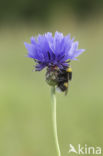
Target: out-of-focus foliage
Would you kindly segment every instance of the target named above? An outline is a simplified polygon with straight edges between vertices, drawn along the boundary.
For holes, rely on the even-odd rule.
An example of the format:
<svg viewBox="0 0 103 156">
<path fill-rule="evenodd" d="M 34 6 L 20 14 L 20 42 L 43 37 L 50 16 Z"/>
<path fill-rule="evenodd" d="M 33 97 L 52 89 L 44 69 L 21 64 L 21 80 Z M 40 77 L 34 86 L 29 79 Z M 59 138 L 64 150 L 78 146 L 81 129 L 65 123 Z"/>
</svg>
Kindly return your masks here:
<svg viewBox="0 0 103 156">
<path fill-rule="evenodd" d="M 62 5 L 66 6 L 68 11 L 71 9 L 77 16 L 85 18 L 84 17 L 84 15 L 87 16 L 89 15 L 89 17 L 91 13 L 97 13 L 103 10 L 103 0 L 51 0 L 53 1 L 45 0 L 15 0 L 17 1 L 12 0 L 6 1 L 5 0 L 0 3 L 0 19 L 4 20 L 7 19 L 18 19 L 16 18 L 27 20 L 39 18 L 41 20 L 47 19 L 49 16 L 52 9 L 57 6 Z"/>
</svg>

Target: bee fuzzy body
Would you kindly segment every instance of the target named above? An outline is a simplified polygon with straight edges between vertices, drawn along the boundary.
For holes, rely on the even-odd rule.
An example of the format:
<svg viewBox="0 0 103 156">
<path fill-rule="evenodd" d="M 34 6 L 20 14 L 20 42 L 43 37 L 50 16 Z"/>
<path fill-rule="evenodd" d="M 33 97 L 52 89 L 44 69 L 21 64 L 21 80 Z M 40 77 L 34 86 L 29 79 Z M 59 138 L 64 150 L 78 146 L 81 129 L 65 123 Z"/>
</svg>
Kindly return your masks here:
<svg viewBox="0 0 103 156">
<path fill-rule="evenodd" d="M 62 69 L 60 69 L 56 66 L 51 66 L 53 67 L 48 67 L 47 69 L 46 76 L 46 80 L 48 84 L 52 86 L 56 86 L 58 88 L 56 89 L 62 92 L 65 92 L 66 95 L 68 91 L 69 81 L 72 80 L 72 69 L 69 65 L 69 67 L 66 67 Z"/>
<path fill-rule="evenodd" d="M 72 80 L 72 71 L 71 67 L 68 67 L 68 68 L 61 70 L 61 71 L 58 76 L 58 82 L 57 89 L 58 87 L 60 91 L 61 90 L 63 93 L 64 91 L 66 95 L 67 94 L 69 85 L 69 81 Z"/>
</svg>

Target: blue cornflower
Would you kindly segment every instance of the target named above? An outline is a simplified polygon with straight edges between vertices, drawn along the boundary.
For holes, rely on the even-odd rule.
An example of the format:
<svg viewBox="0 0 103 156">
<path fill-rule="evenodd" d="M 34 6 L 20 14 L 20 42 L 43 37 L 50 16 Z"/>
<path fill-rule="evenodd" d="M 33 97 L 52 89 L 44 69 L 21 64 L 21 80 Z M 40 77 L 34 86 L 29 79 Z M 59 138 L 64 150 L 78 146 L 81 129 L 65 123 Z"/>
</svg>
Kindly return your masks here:
<svg viewBox="0 0 103 156">
<path fill-rule="evenodd" d="M 43 35 L 38 35 L 37 40 L 33 37 L 31 38 L 31 42 L 30 44 L 26 43 L 24 43 L 26 48 L 27 48 L 28 52 L 28 57 L 33 58 L 36 62 L 37 63 L 35 67 L 37 71 L 38 70 L 39 71 L 46 67 L 48 67 L 52 65 L 59 67 L 61 69 L 68 65 L 67 59 L 68 60 L 76 60 L 79 55 L 86 50 L 82 49 L 78 49 L 78 41 L 74 42 L 74 38 L 71 39 L 70 36 L 70 34 L 66 36 L 63 36 L 63 34 L 59 32 L 55 32 L 55 36 L 53 38 L 52 33 L 48 32 Z"/>
<path fill-rule="evenodd" d="M 26 43 L 24 43 L 28 51 L 28 57 L 29 57 L 35 60 L 36 63 L 35 68 L 36 71 L 40 71 L 47 66 L 46 79 L 49 85 L 57 85 L 58 88 L 62 91 L 66 91 L 68 87 L 68 81 L 71 80 L 72 76 L 72 72 L 69 61 L 70 62 L 72 60 L 77 60 L 77 58 L 81 53 L 85 51 L 84 49 L 78 49 L 78 41 L 74 41 L 74 38 L 71 39 L 69 33 L 67 36 L 63 36 L 63 34 L 59 32 L 55 32 L 55 34 L 53 38 L 52 33 L 48 32 L 43 35 L 38 35 L 38 37 L 36 38 L 32 37 L 31 39 L 31 43 L 30 44 Z"/>
</svg>

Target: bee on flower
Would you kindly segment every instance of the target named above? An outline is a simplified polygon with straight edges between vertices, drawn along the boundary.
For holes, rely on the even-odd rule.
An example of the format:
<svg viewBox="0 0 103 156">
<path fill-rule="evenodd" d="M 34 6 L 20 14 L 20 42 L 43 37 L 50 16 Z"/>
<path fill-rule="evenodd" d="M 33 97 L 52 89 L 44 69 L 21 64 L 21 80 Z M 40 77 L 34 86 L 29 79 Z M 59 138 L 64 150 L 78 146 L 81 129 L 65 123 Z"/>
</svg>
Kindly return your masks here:
<svg viewBox="0 0 103 156">
<path fill-rule="evenodd" d="M 85 49 L 78 49 L 78 41 L 74 41 L 74 38 L 71 39 L 70 34 L 69 34 L 66 36 L 59 32 L 55 32 L 55 34 L 53 38 L 52 33 L 48 32 L 42 35 L 38 35 L 38 36 L 36 40 L 33 36 L 31 39 L 31 43 L 30 44 L 26 43 L 24 43 L 28 51 L 28 57 L 32 58 L 36 62 L 35 69 L 36 71 L 40 71 L 45 68 L 46 68 L 46 81 L 49 85 L 54 86 L 60 90 L 61 91 L 67 93 L 70 80 L 72 79 L 72 69 L 70 65 L 70 62 L 73 60 L 77 60 L 77 58 L 81 53 L 85 51 Z"/>
</svg>

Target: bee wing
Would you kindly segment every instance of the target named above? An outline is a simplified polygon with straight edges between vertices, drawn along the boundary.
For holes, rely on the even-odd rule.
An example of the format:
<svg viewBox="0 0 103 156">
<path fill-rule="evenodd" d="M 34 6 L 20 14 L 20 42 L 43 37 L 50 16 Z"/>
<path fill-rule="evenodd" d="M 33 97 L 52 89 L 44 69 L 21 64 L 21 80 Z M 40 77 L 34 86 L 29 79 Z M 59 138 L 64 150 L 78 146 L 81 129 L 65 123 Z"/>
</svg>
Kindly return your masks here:
<svg viewBox="0 0 103 156">
<path fill-rule="evenodd" d="M 65 92 L 65 97 L 68 93 L 68 87 Z"/>
<path fill-rule="evenodd" d="M 58 87 L 56 87 L 56 91 L 60 93 L 63 91 Z"/>
</svg>

